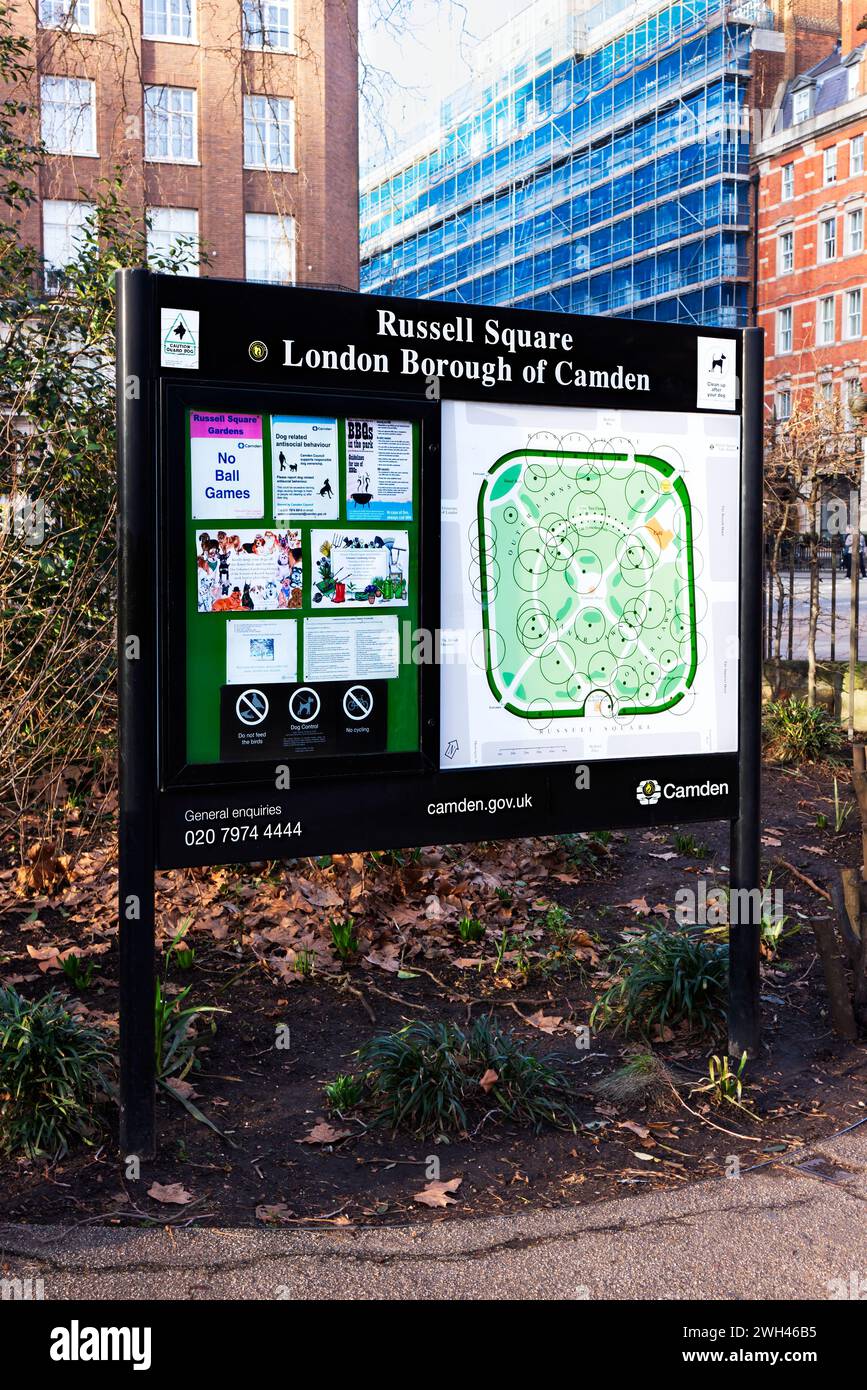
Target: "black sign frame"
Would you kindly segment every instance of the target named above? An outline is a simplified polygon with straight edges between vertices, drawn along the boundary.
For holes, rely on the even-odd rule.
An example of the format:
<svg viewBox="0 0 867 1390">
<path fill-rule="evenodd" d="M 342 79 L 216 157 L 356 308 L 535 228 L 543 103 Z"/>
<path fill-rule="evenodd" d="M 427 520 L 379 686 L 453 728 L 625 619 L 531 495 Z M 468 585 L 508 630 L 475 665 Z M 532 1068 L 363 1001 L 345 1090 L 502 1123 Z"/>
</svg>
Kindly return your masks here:
<svg viewBox="0 0 867 1390">
<path fill-rule="evenodd" d="M 160 275 L 137 269 L 118 274 L 118 631 L 120 742 L 121 1143 L 127 1153 L 149 1154 L 154 1142 L 153 989 L 153 882 L 155 869 L 407 845 L 724 818 L 732 823 L 732 888 L 759 887 L 763 335 L 759 329 L 704 328 L 428 302 Z M 695 400 L 697 337 L 729 341 L 736 365 L 741 426 L 739 752 L 590 763 L 592 792 L 581 792 L 572 766 L 558 763 L 449 771 L 439 768 L 439 668 L 433 663 L 420 667 L 421 735 L 418 754 L 390 754 L 371 770 L 336 757 L 291 767 L 291 788 L 275 790 L 273 764 L 188 765 L 183 738 L 184 613 L 182 608 L 185 513 L 179 504 L 178 425 L 186 408 L 263 409 L 263 401 L 419 421 L 422 433 L 419 625 L 439 631 L 440 401 L 444 399 L 578 406 L 613 404 L 701 414 Z M 758 922 L 731 928 L 729 1046 L 735 1054 L 758 1047 Z M 728 786 L 728 794 L 641 807 L 634 796 L 639 764 L 658 776 L 698 777 Z M 195 322 L 196 367 L 161 365 L 161 324 L 169 310 Z M 207 834 L 251 812 L 257 826 L 299 827 L 269 843 Z M 336 778 L 360 812 L 348 827 L 316 824 L 317 806 L 329 805 Z M 583 374 L 582 385 L 551 378 L 552 354 L 537 343 L 560 342 L 571 336 L 568 371 Z M 506 353 L 482 345 L 491 325 L 531 342 Z M 616 394 L 643 372 L 651 384 L 638 402 Z M 401 372 L 405 350 L 446 372 Z M 472 376 L 472 364 L 491 362 L 490 382 Z"/>
</svg>

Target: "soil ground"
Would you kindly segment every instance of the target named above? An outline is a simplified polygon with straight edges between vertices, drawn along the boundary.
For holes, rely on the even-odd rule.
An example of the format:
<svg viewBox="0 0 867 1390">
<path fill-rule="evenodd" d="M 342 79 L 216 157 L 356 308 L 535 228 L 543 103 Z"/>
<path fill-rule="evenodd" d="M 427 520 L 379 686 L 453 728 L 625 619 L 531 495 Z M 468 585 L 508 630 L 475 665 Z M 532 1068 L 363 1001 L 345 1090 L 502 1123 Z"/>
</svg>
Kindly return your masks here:
<svg viewBox="0 0 867 1390">
<path fill-rule="evenodd" d="M 688 1091 L 706 1078 L 709 1057 L 724 1045 L 668 1031 L 650 1041 L 680 1089 L 656 1109 L 611 1103 L 596 1085 L 646 1042 L 606 1030 L 592 1032 L 589 1048 L 576 1045 L 596 999 L 609 981 L 608 951 L 655 921 L 675 929 L 676 893 L 683 887 L 726 883 L 729 848 L 727 826 L 714 823 L 684 828 L 695 842 L 677 841 L 679 828 L 423 850 L 401 863 L 369 856 L 162 874 L 158 881 L 162 949 L 159 966 L 171 992 L 192 986 L 188 1002 L 223 1007 L 214 1032 L 199 1024 L 193 1102 L 223 1134 L 215 1133 L 163 1090 L 158 1093 L 159 1156 L 128 1179 L 109 1127 L 59 1162 L 0 1160 L 0 1220 L 25 1223 L 388 1225 L 442 1218 L 413 1199 L 427 1185 L 430 1157 L 438 1158 L 442 1180 L 462 1179 L 450 1208 L 453 1217 L 600 1200 L 721 1175 L 735 1154 L 743 1169 L 774 1162 L 867 1116 L 867 1044 L 847 1044 L 832 1034 L 809 919 L 832 911 L 824 891 L 837 866 L 857 863 L 860 840 L 856 811 L 834 832 L 833 776 L 847 802 L 852 799 L 845 766 L 764 769 L 763 855 L 774 889 L 783 889 L 787 933 L 777 956 L 762 967 L 763 1046 L 750 1068 L 745 1101 L 756 1116 Z M 452 1020 L 462 1027 L 489 1013 L 540 1054 L 556 1053 L 575 1084 L 576 1129 L 532 1131 L 501 1123 L 481 1106 L 464 1135 L 422 1139 L 367 1126 L 365 1114 L 332 1115 L 323 1096 L 323 1083 L 356 1067 L 354 1051 L 373 1035 L 416 1021 Z M 93 1021 L 116 1028 L 117 991 L 114 850 L 109 826 L 103 842 L 68 861 L 43 849 L 32 858 L 29 877 L 10 867 L 0 872 L 0 984 L 14 984 L 29 998 L 58 987 Z M 350 911 L 357 921 L 360 950 L 346 968 L 330 949 L 328 919 Z M 76 992 L 58 966 L 71 947 L 99 966 L 90 985 Z M 573 931 L 567 964 L 544 923 L 551 904 L 565 908 Z M 196 954 L 191 969 L 165 964 L 164 951 L 178 931 Z M 475 945 L 460 942 L 456 922 L 466 914 L 485 924 L 485 938 Z M 174 1205 L 147 1195 L 154 1182 L 181 1185 L 188 1197 Z M 345 1134 L 329 1143 L 304 1142 L 321 1119 Z M 496 971 L 496 944 L 505 930 L 515 937 Z"/>
</svg>

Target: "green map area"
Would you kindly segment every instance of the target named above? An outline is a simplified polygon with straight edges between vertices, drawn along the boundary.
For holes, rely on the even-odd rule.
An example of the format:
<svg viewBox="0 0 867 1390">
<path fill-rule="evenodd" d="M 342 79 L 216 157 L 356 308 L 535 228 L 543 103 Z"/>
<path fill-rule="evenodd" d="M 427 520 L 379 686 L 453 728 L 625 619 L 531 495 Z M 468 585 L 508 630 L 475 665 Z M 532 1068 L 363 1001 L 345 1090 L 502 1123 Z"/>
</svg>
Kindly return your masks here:
<svg viewBox="0 0 867 1390">
<path fill-rule="evenodd" d="M 692 513 L 687 487 L 669 463 L 648 455 L 600 452 L 572 453 L 527 448 L 504 455 L 491 467 L 481 487 L 478 503 L 478 541 L 472 552 L 480 567 L 476 591 L 482 605 L 487 682 L 503 708 L 523 718 L 648 715 L 670 709 L 682 700 L 695 678 L 697 659 Z"/>
</svg>

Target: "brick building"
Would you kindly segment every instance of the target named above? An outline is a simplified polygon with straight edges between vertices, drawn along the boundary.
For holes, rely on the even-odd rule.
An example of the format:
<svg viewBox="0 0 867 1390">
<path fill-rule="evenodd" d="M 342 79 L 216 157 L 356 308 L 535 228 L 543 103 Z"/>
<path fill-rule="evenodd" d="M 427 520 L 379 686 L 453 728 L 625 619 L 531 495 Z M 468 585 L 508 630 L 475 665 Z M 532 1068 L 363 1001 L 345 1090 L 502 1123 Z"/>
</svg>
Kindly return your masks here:
<svg viewBox="0 0 867 1390">
<path fill-rule="evenodd" d="M 357 3 L 353 0 L 21 0 L 13 14 L 14 30 L 28 37 L 35 69 L 26 97 L 32 105 L 32 119 L 50 152 L 38 174 L 38 198 L 21 220 L 22 235 L 41 250 L 49 273 L 74 257 L 76 238 L 99 182 L 121 172 L 126 199 L 148 217 L 150 246 L 167 250 L 178 236 L 198 240 L 211 260 L 201 273 L 274 282 L 333 283 L 355 288 L 358 280 L 357 162 Z"/>
<path fill-rule="evenodd" d="M 756 323 L 766 330 L 766 399 L 777 418 L 787 419 L 800 392 L 808 391 L 845 404 L 867 375 L 864 335 L 867 289 L 865 134 L 867 130 L 867 29 L 864 0 L 843 0 L 839 39 L 832 45 L 814 33 L 810 44 L 784 55 L 786 64 L 771 133 L 754 150 L 757 203 L 755 257 Z"/>
</svg>

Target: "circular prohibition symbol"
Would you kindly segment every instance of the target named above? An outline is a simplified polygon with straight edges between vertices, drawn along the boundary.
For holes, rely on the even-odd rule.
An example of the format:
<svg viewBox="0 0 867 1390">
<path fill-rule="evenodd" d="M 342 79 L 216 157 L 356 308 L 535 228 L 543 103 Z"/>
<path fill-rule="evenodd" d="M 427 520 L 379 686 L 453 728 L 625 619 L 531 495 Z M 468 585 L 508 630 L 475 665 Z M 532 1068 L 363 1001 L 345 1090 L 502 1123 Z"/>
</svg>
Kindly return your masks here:
<svg viewBox="0 0 867 1390">
<path fill-rule="evenodd" d="M 269 709 L 269 701 L 263 692 L 253 688 L 243 691 L 236 701 L 236 715 L 241 722 L 248 726 L 254 726 L 260 724 L 267 716 Z"/>
<path fill-rule="evenodd" d="M 318 694 L 312 687 L 300 687 L 291 694 L 289 701 L 289 714 L 298 723 L 304 724 L 309 723 L 316 719 L 319 713 L 321 704 Z"/>
<path fill-rule="evenodd" d="M 369 688 L 363 685 L 353 685 L 345 693 L 343 697 L 343 708 L 347 718 L 356 722 L 369 717 L 373 708 L 373 696 Z"/>
</svg>

